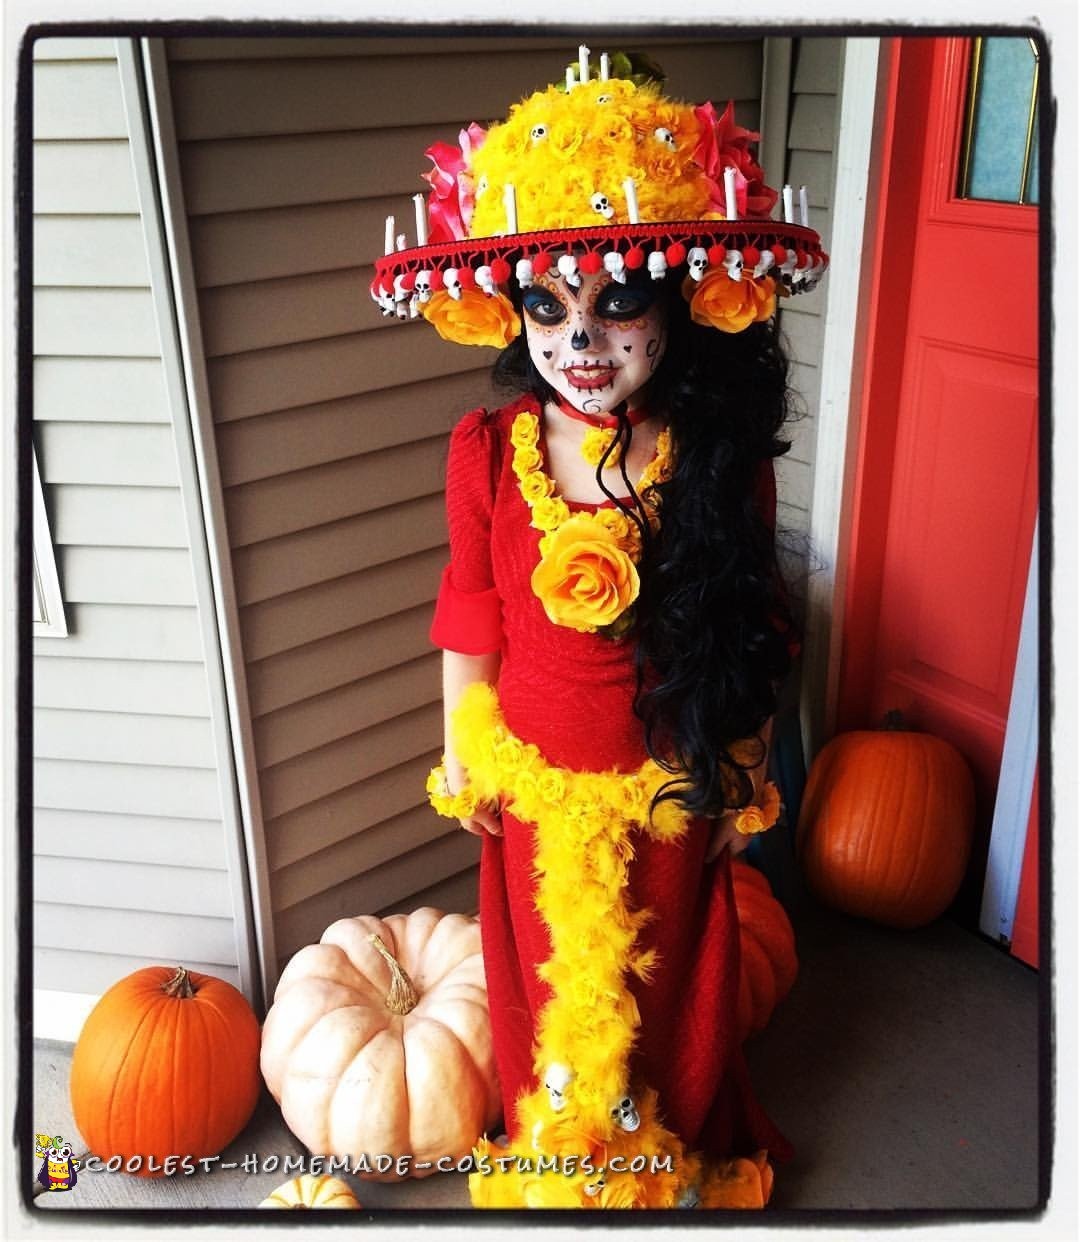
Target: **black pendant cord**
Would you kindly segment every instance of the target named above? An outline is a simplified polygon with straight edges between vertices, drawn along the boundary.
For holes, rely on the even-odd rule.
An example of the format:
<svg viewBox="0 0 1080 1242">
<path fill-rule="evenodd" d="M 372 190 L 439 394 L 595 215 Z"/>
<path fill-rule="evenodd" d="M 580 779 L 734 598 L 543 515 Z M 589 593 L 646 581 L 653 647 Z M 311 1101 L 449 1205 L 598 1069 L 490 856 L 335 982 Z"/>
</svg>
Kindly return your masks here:
<svg viewBox="0 0 1080 1242">
<path fill-rule="evenodd" d="M 641 537 L 643 550 L 652 533 L 645 507 L 629 477 L 626 464 L 632 440 L 633 429 L 623 404 L 615 412 L 618 419 L 616 431 L 597 465 L 595 477 L 599 487 L 606 497 L 610 500 L 635 523 Z M 603 472 L 610 457 L 617 449 L 621 449 L 619 460 L 620 473 L 625 487 L 634 507 L 629 507 L 607 487 L 603 479 Z"/>
</svg>

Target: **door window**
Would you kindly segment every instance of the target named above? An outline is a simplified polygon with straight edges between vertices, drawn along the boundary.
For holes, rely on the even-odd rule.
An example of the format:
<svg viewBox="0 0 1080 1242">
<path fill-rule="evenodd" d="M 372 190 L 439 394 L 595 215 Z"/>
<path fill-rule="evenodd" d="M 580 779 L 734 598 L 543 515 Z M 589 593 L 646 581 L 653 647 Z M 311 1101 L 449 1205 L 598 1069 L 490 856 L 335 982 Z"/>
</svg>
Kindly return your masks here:
<svg viewBox="0 0 1080 1242">
<path fill-rule="evenodd" d="M 959 197 L 1022 204 L 1038 203 L 1038 91 L 1039 55 L 1034 39 L 1022 37 L 975 38 L 969 79 L 966 124 L 959 171 Z"/>
</svg>

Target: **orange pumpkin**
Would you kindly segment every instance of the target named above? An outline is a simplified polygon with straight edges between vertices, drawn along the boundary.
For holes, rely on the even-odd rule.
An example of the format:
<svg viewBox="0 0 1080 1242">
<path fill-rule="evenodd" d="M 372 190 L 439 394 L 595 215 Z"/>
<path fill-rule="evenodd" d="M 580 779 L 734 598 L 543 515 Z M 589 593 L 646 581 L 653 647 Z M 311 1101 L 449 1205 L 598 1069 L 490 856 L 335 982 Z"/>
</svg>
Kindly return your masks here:
<svg viewBox="0 0 1080 1242">
<path fill-rule="evenodd" d="M 292 1132 L 313 1152 L 358 1160 L 362 1156 L 411 1156 L 411 1176 L 428 1177 L 441 1157 L 463 1158 L 500 1116 L 501 1102 L 495 1068 L 478 923 L 474 919 L 425 907 L 407 915 L 339 919 L 326 930 L 320 943 L 300 949 L 282 972 L 264 1028 L 261 1062 L 264 1078 Z M 358 1174 L 374 1180 L 399 1180 L 397 1168 Z"/>
<path fill-rule="evenodd" d="M 281 1185 L 259 1204 L 260 1208 L 311 1209 L 319 1208 L 346 1209 L 357 1209 L 361 1205 L 349 1186 L 338 1178 L 328 1175 L 315 1175 L 305 1173 Z"/>
<path fill-rule="evenodd" d="M 928 734 L 890 728 L 876 731 L 857 731 L 838 735 L 823 749 L 812 766 L 804 796 L 797 833 L 797 847 L 808 885 L 823 902 L 847 913 L 898 928 L 915 928 L 933 920 L 947 908 L 959 889 L 971 851 L 974 820 L 974 785 L 967 763 L 953 745 Z"/>
<path fill-rule="evenodd" d="M 784 909 L 774 897 L 767 879 L 761 872 L 744 860 L 737 858 L 732 861 L 732 877 L 740 934 L 741 959 L 737 1019 L 740 1041 L 758 1032 L 766 1026 L 776 1006 L 789 992 L 794 982 L 798 968 L 792 927 Z"/>
<path fill-rule="evenodd" d="M 73 1119 L 90 1149 L 103 1160 L 120 1155 L 126 1171 L 142 1176 L 162 1176 L 166 1156 L 199 1158 L 216 1155 L 245 1127 L 259 1096 L 259 1025 L 246 999 L 234 986 L 215 977 L 163 965 L 138 970 L 106 991 L 88 1017 L 76 1043 L 69 1077 Z M 142 1157 L 140 1167 L 126 1167 L 134 1157 Z"/>
</svg>

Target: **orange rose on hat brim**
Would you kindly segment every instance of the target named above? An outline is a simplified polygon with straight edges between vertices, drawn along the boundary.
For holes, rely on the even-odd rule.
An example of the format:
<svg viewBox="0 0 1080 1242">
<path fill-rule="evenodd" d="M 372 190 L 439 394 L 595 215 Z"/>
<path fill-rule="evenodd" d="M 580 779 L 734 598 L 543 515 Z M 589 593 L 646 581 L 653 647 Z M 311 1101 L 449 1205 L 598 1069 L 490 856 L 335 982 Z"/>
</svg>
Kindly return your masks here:
<svg viewBox="0 0 1080 1242">
<path fill-rule="evenodd" d="M 501 293 L 487 294 L 477 289 L 462 289 L 460 298 L 456 299 L 444 290 L 435 291 L 427 302 L 419 305 L 423 317 L 432 324 L 442 338 L 457 344 L 491 346 L 502 349 L 512 343 L 522 330 L 520 317 L 507 297 Z"/>
<path fill-rule="evenodd" d="M 775 282 L 769 277 L 755 279 L 745 274 L 738 280 L 732 280 L 725 270 L 718 269 L 706 273 L 696 286 L 690 298 L 690 312 L 693 322 L 730 333 L 741 332 L 753 323 L 766 321 L 775 311 Z"/>
<path fill-rule="evenodd" d="M 552 623 L 588 632 L 612 625 L 638 597 L 639 579 L 633 560 L 621 546 L 614 532 L 586 513 L 572 517 L 546 537 L 543 557 L 532 574 L 531 586 Z"/>
</svg>

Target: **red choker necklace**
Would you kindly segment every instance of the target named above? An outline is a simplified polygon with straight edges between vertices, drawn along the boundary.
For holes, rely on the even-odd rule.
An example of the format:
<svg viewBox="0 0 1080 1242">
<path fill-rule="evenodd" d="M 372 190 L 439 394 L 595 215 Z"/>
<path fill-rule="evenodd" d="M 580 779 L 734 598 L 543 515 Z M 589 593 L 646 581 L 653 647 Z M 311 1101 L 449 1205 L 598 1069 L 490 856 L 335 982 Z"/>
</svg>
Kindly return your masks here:
<svg viewBox="0 0 1080 1242">
<path fill-rule="evenodd" d="M 594 427 L 605 428 L 616 428 L 619 422 L 618 413 L 624 411 L 631 426 L 636 426 L 649 418 L 651 412 L 648 406 L 644 405 L 632 410 L 626 409 L 626 401 L 622 402 L 611 414 L 593 416 L 579 410 L 568 402 L 562 395 L 556 392 L 554 396 L 555 402 L 562 413 L 571 418 Z"/>
</svg>

